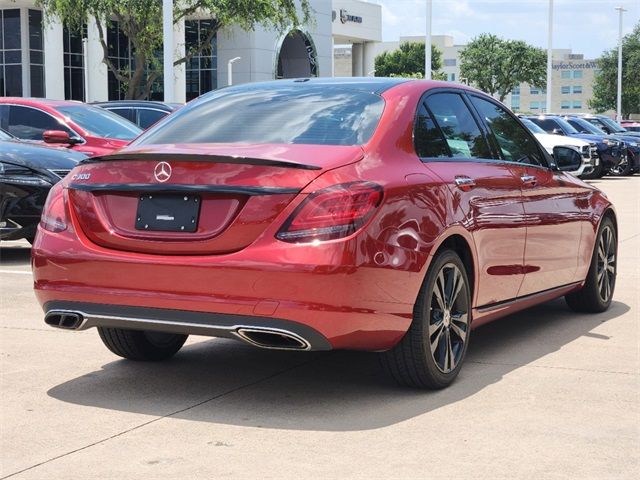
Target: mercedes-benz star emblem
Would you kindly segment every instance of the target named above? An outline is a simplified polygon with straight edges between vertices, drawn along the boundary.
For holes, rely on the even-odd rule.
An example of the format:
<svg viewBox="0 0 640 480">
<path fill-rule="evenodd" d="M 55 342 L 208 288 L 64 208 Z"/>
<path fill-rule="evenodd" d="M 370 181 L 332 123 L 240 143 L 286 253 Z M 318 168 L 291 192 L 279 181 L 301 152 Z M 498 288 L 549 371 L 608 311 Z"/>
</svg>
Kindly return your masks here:
<svg viewBox="0 0 640 480">
<path fill-rule="evenodd" d="M 166 162 L 159 162 L 155 167 L 154 172 L 154 176 L 157 181 L 162 183 L 168 181 L 172 173 L 172 169 L 170 165 Z"/>
</svg>

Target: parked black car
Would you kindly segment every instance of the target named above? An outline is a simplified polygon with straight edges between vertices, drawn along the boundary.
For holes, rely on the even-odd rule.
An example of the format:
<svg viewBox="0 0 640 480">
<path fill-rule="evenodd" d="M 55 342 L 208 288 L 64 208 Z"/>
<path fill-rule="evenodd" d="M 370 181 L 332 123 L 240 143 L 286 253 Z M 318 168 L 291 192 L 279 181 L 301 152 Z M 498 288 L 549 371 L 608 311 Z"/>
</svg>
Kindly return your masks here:
<svg viewBox="0 0 640 480">
<path fill-rule="evenodd" d="M 575 137 L 584 139 L 596 143 L 598 150 L 598 154 L 601 161 L 594 171 L 584 178 L 597 178 L 601 177 L 619 165 L 623 158 L 626 147 L 623 141 L 615 137 L 608 135 L 601 135 L 581 133 L 577 130 L 563 118 L 557 115 L 540 115 L 538 116 L 522 116 L 531 120 L 548 133 Z"/>
<path fill-rule="evenodd" d="M 0 240 L 12 240 L 26 238 L 29 242 L 33 242 L 44 204 L 50 188 L 62 178 L 81 160 L 85 159 L 86 155 L 61 147 L 51 147 L 20 141 L 0 129 Z"/>
<path fill-rule="evenodd" d="M 142 129 L 146 129 L 179 108 L 181 104 L 171 104 L 154 101 L 132 100 L 119 100 L 121 101 L 98 102 L 92 104 L 111 111 L 136 124 Z"/>
<path fill-rule="evenodd" d="M 626 150 L 619 164 L 611 169 L 610 173 L 615 176 L 621 176 L 630 175 L 636 172 L 640 171 L 640 138 L 638 138 L 618 132 L 611 135 L 623 141 L 626 146 Z M 597 123 L 591 122 L 587 116 L 564 116 L 563 118 L 577 130 L 581 133 L 587 133 L 599 135 L 607 135 L 608 133 L 599 127 Z"/>
</svg>

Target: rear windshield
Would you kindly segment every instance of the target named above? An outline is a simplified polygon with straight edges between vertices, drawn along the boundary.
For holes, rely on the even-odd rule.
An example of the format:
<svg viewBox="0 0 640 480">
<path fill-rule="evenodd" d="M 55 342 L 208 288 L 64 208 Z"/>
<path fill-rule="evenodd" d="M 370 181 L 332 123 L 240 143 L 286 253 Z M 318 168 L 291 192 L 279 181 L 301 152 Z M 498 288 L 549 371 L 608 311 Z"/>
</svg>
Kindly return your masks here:
<svg viewBox="0 0 640 480">
<path fill-rule="evenodd" d="M 339 145 L 359 145 L 367 142 L 376 128 L 384 107 L 384 100 L 376 94 L 336 87 L 301 85 L 271 86 L 223 89 L 195 100 L 146 133 L 136 141 L 136 145 L 186 143 L 261 143 Z"/>
<path fill-rule="evenodd" d="M 113 113 L 103 109 L 86 105 L 77 105 L 72 106 L 67 106 L 57 107 L 58 111 L 69 118 L 75 123 L 91 134 L 100 137 L 124 140 L 130 140 L 139 135 L 142 130 L 132 123 Z"/>
</svg>

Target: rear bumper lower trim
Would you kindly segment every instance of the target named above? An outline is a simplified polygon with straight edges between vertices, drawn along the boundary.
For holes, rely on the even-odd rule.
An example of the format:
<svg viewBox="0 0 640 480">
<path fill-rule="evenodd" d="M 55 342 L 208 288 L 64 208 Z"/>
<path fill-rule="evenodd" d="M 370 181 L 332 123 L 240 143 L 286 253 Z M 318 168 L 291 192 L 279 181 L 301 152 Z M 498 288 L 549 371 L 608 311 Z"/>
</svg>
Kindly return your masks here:
<svg viewBox="0 0 640 480">
<path fill-rule="evenodd" d="M 304 347 L 298 350 L 332 350 L 331 344 L 321 333 L 306 325 L 287 320 L 265 317 L 213 313 L 179 310 L 65 301 L 49 301 L 42 307 L 47 315 L 58 312 L 72 312 L 82 315 L 83 321 L 73 330 L 84 330 L 94 327 L 106 327 L 183 334 L 188 334 L 239 339 L 261 347 L 265 346 L 248 340 L 243 331 L 261 331 L 266 333 L 281 334 L 294 338 Z"/>
</svg>

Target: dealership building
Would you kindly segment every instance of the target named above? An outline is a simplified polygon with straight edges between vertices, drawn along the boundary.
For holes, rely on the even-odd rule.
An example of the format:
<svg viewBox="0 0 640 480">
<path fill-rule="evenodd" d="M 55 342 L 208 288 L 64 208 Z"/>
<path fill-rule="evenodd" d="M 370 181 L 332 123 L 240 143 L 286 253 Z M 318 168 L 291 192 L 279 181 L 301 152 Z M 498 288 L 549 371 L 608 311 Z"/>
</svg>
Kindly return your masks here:
<svg viewBox="0 0 640 480">
<path fill-rule="evenodd" d="M 175 68 L 173 78 L 174 102 L 184 102 L 213 89 L 227 85 L 228 60 L 240 57 L 233 65 L 233 83 L 313 76 L 324 77 L 334 75 L 334 44 L 352 44 L 357 74 L 365 75 L 364 62 L 370 58 L 373 43 L 381 40 L 381 6 L 358 0 L 309 0 L 313 19 L 309 24 L 280 33 L 258 26 L 254 31 L 245 31 L 237 27 L 223 28 L 215 35 L 209 52 Z M 88 101 L 114 100 L 124 98 L 123 86 L 105 64 L 98 26 L 90 18 L 84 32 L 71 31 L 55 19 L 46 19 L 34 0 L 18 0 L 10 2 L 2 0 L 0 4 L 0 96 L 46 97 L 53 99 L 70 99 Z M 178 59 L 213 27 L 214 19 L 197 13 L 174 25 L 174 60 Z M 123 70 L 134 61 L 129 41 L 119 28 L 118 21 L 104 26 L 109 59 Z M 163 80 L 153 86 L 152 98 L 163 99 Z"/>
</svg>

